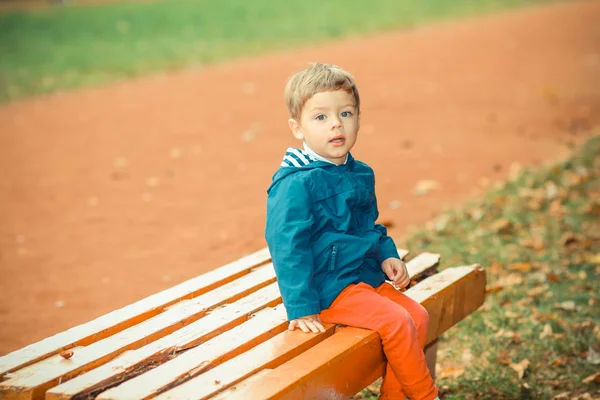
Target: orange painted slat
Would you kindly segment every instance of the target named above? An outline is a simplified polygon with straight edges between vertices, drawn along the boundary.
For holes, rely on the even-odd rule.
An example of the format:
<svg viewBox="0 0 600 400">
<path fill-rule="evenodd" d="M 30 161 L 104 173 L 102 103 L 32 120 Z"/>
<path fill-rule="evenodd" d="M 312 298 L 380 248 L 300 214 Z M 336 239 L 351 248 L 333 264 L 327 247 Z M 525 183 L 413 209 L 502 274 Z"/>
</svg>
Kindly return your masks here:
<svg viewBox="0 0 600 400">
<path fill-rule="evenodd" d="M 364 329 L 349 327 L 339 328 L 335 334 L 293 359 L 277 368 L 272 370 L 258 378 L 251 377 L 240 385 L 236 385 L 221 394 L 210 399 L 262 400 L 283 398 L 294 391 L 295 387 L 305 388 L 310 381 L 317 379 L 322 375 L 332 378 L 323 387 L 313 391 L 304 393 L 301 399 L 335 398 L 345 398 L 356 393 L 366 385 L 360 386 L 364 380 L 372 382 L 383 373 L 384 361 L 380 337 L 376 332 Z M 345 393 L 345 397 L 342 397 L 348 384 L 354 385 L 354 381 L 358 383 L 356 390 L 350 389 L 351 394 Z"/>
<path fill-rule="evenodd" d="M 238 383 L 236 385 L 237 390 L 245 390 L 246 387 L 251 384 L 255 381 L 260 379 L 264 376 L 268 375 L 269 372 L 273 370 L 270 369 L 262 369 L 249 377 Z M 228 396 L 228 391 L 225 391 L 209 398 L 212 400 L 227 400 Z"/>
<path fill-rule="evenodd" d="M 242 354 L 158 396 L 154 400 L 181 400 L 204 399 L 235 384 L 239 388 L 237 383 L 261 370 L 275 368 L 324 340 L 335 332 L 335 324 L 324 324 L 326 332 L 322 334 L 307 334 L 299 330 L 291 331 L 286 331 Z"/>
<path fill-rule="evenodd" d="M 297 399 L 343 396 L 353 395 L 375 379 L 367 371 L 375 369 L 379 375 L 383 370 L 383 355 L 380 349 L 380 340 L 378 334 L 372 331 L 346 328 L 331 337 L 249 384 L 243 390 L 233 390 L 235 386 L 222 393 L 223 398 L 234 400 Z M 422 304 L 430 313 L 430 326 L 427 343 L 431 342 L 444 332 L 478 308 L 483 303 L 485 296 L 485 273 L 479 265 L 447 269 L 427 279 L 408 290 L 406 294 Z M 362 363 L 369 363 L 368 367 L 361 371 Z M 375 346 L 368 350 L 364 349 L 369 346 Z"/>
<path fill-rule="evenodd" d="M 0 383 L 0 397 L 10 398 L 19 394 L 26 394 L 32 398 L 42 398 L 46 390 L 81 373 L 104 364 L 119 354 L 127 350 L 138 348 L 167 335 L 204 316 L 207 310 L 218 305 L 228 302 L 254 291 L 274 281 L 275 277 L 272 265 L 265 265 L 246 275 L 234 281 L 217 288 L 196 298 L 173 306 L 161 314 L 116 334 L 81 349 L 70 360 L 60 360 L 61 356 L 54 356 L 16 371 L 12 373 L 9 379 Z"/>
<path fill-rule="evenodd" d="M 163 308 L 184 299 L 188 299 L 198 296 L 235 279 L 247 273 L 253 268 L 264 264 L 270 261 L 270 254 L 266 248 L 224 266 L 141 300 L 118 310 L 109 313 L 91 321 L 68 330 L 0 357 L 0 376 L 55 354 L 64 349 L 76 346 L 85 346 L 112 335 L 152 317 L 162 312 Z"/>
<path fill-rule="evenodd" d="M 212 312 L 203 318 L 167 336 L 137 350 L 129 352 L 121 357 L 49 390 L 46 394 L 46 400 L 70 399 L 76 396 L 80 398 L 86 398 L 103 391 L 125 380 L 143 373 L 145 367 L 153 362 L 158 363 L 164 362 L 177 353 L 206 341 L 244 322 L 249 315 L 265 307 L 274 306 L 281 302 L 279 290 L 276 283 L 274 283 L 236 302 Z"/>
<path fill-rule="evenodd" d="M 138 400 L 147 399 L 157 394 L 240 354 L 286 330 L 288 325 L 285 310 L 282 304 L 273 308 L 268 308 L 260 311 L 252 318 L 243 324 L 212 339 L 147 372 L 97 396 L 96 400 L 117 400 L 134 399 Z"/>
</svg>

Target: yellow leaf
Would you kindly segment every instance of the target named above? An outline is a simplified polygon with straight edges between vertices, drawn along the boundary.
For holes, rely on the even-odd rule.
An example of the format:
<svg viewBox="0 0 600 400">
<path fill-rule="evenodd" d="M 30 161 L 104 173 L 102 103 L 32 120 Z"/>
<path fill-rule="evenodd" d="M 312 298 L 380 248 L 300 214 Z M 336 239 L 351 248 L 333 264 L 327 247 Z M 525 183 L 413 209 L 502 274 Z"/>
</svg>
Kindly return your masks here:
<svg viewBox="0 0 600 400">
<path fill-rule="evenodd" d="M 574 311 L 576 308 L 575 302 L 573 301 L 565 301 L 555 305 L 555 308 L 561 309 L 567 311 Z"/>
<path fill-rule="evenodd" d="M 586 257 L 586 261 L 593 264 L 598 265 L 600 265 L 600 253 L 597 253 L 597 254 L 590 256 Z"/>
<path fill-rule="evenodd" d="M 527 292 L 529 296 L 534 297 L 538 296 L 545 292 L 546 291 L 546 287 L 544 286 L 538 286 L 531 289 Z"/>
<path fill-rule="evenodd" d="M 531 270 L 532 268 L 531 264 L 527 263 L 517 263 L 510 265 L 508 268 L 509 270 L 526 272 Z"/>
<path fill-rule="evenodd" d="M 453 378 L 457 378 L 461 376 L 464 372 L 464 368 L 456 368 L 450 367 L 442 370 L 440 374 L 440 378 L 443 379 L 451 377 Z"/>
<path fill-rule="evenodd" d="M 504 218 L 497 220 L 493 223 L 491 227 L 493 231 L 500 233 L 507 233 L 511 231 L 512 227 L 512 222 Z"/>
<path fill-rule="evenodd" d="M 527 359 L 523 359 L 520 363 L 516 364 L 512 364 L 512 362 L 509 366 L 517 372 L 519 379 L 522 379 L 524 375 L 530 364 L 530 361 Z"/>
<path fill-rule="evenodd" d="M 414 189 L 414 194 L 419 195 L 424 195 L 428 193 L 432 190 L 435 190 L 440 188 L 440 184 L 438 181 L 430 180 L 420 180 L 416 185 Z"/>
<path fill-rule="evenodd" d="M 543 339 L 547 337 L 551 337 L 553 333 L 553 331 L 550 325 L 548 324 L 546 324 L 543 329 L 539 336 L 539 339 Z"/>
<path fill-rule="evenodd" d="M 587 384 L 590 383 L 600 383 L 600 372 L 598 372 L 594 374 L 589 376 L 582 380 L 582 382 Z"/>
</svg>

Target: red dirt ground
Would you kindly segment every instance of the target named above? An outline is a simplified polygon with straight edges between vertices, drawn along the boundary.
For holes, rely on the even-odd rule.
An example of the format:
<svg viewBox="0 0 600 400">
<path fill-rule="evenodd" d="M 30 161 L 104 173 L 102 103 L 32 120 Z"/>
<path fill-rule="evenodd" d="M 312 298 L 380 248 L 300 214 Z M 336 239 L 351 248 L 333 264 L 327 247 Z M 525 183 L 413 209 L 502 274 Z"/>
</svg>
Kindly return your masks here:
<svg viewBox="0 0 600 400">
<path fill-rule="evenodd" d="M 528 167 L 566 156 L 573 144 L 579 144 L 600 121 L 600 2 L 596 1 L 571 2 L 334 43 L 176 73 L 156 75 L 95 88 L 14 102 L 0 108 L 0 355 L 96 317 L 264 247 L 263 230 L 265 191 L 286 147 L 297 144 L 287 130 L 282 91 L 286 77 L 313 59 L 336 63 L 356 74 L 364 104 L 361 136 L 353 154 L 372 165 L 378 177 L 377 188 L 382 218 L 396 224 L 390 234 L 401 239 L 408 227 L 424 223 L 446 207 L 454 206 L 482 192 L 482 182 L 506 178 L 514 161 Z M 437 180 L 442 187 L 421 197 L 412 194 L 417 181 L 425 179 Z"/>
</svg>

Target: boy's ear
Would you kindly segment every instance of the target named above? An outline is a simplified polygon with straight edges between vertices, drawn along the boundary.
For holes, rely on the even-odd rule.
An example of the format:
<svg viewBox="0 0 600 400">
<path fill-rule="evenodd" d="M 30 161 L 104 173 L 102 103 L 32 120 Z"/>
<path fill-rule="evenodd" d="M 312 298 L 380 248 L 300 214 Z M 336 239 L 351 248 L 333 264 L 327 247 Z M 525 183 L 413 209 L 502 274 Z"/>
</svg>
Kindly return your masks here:
<svg viewBox="0 0 600 400">
<path fill-rule="evenodd" d="M 295 138 L 296 138 L 303 141 L 304 137 L 302 129 L 300 125 L 295 119 L 291 118 L 288 120 L 288 124 Z"/>
</svg>

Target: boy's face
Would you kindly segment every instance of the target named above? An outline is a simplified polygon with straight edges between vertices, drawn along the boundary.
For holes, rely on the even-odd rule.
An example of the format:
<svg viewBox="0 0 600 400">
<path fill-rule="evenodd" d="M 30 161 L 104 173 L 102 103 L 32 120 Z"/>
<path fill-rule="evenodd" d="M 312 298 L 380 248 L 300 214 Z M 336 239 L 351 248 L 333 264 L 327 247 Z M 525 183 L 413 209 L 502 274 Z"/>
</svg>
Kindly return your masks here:
<svg viewBox="0 0 600 400">
<path fill-rule="evenodd" d="M 359 128 L 359 117 L 356 109 L 353 95 L 343 90 L 318 92 L 310 98 L 303 107 L 299 122 L 291 118 L 288 122 L 293 134 L 298 139 L 302 140 L 314 151 L 319 155 L 336 164 L 340 165 L 345 162 L 346 156 L 355 144 Z"/>
</svg>

